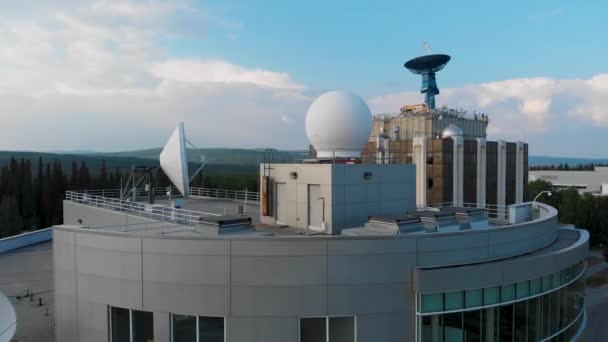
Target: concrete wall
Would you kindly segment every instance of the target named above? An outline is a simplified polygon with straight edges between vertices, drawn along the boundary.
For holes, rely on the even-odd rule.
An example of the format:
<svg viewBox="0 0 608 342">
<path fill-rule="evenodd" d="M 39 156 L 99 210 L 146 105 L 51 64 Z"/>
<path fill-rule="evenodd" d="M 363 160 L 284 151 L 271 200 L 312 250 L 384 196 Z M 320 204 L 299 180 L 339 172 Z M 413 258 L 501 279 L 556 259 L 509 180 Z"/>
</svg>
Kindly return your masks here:
<svg viewBox="0 0 608 342">
<path fill-rule="evenodd" d="M 286 186 L 287 199 L 281 200 L 281 205 L 287 205 L 287 220 L 286 224 L 292 227 L 307 228 L 309 224 L 308 219 L 308 184 L 316 184 L 320 185 L 322 195 L 325 199 L 325 222 L 330 232 L 334 234 L 339 234 L 342 228 L 361 226 L 366 222 L 369 216 L 385 215 L 389 216 L 402 215 L 411 210 L 415 210 L 415 170 L 414 165 L 379 165 L 367 164 L 353 165 L 331 164 L 272 164 L 270 174 L 274 184 L 283 182 Z M 261 216 L 261 222 L 275 224 L 276 220 L 276 209 L 273 217 Z M 289 177 L 292 172 L 298 173 L 296 180 Z M 371 173 L 371 178 L 364 179 L 363 174 L 367 172 Z M 259 174 L 263 175 L 263 165 Z"/>
<path fill-rule="evenodd" d="M 555 209 L 540 204 L 542 217 L 532 222 L 495 229 L 438 234 L 404 235 L 385 237 L 305 236 L 281 237 L 203 237 L 199 238 L 143 236 L 106 232 L 72 226 L 58 226 L 54 228 L 54 256 L 57 341 L 107 341 L 107 305 L 155 312 L 155 335 L 161 340 L 169 334 L 169 313 L 227 317 L 227 341 L 297 341 L 299 316 L 357 315 L 358 341 L 405 341 L 414 339 L 414 299 L 413 274 L 416 268 L 474 263 L 525 254 L 550 244 L 555 238 L 557 226 Z M 103 221 L 104 214 L 112 217 L 116 213 L 101 209 L 96 215 L 87 215 Z M 480 285 L 482 271 L 468 278 Z M 77 218 L 79 205 L 71 208 L 71 215 Z"/>
<path fill-rule="evenodd" d="M 359 341 L 408 341 L 413 335 L 413 298 L 411 290 L 411 269 L 416 263 L 415 240 L 346 241 L 342 240 L 284 238 L 268 239 L 215 239 L 205 240 L 141 238 L 99 233 L 70 226 L 57 226 L 55 230 L 54 248 L 56 304 L 56 341 L 107 341 L 107 305 L 155 312 L 155 335 L 168 337 L 169 313 L 209 316 L 223 316 L 227 318 L 227 341 L 275 341 L 280 342 L 297 341 L 299 316 L 357 315 Z"/>
</svg>

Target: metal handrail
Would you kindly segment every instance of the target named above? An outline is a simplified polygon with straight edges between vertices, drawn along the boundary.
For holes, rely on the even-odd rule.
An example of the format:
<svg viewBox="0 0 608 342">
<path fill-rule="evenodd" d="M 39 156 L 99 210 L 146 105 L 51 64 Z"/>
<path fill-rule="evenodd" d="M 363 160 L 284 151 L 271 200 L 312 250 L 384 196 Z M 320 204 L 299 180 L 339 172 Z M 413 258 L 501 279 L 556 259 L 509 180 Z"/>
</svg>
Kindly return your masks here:
<svg viewBox="0 0 608 342">
<path fill-rule="evenodd" d="M 166 222 L 183 225 L 196 225 L 200 223 L 201 218 L 213 216 L 221 216 L 221 213 L 204 212 L 177 208 L 164 205 L 151 204 L 140 202 L 135 202 L 128 199 L 123 199 L 111 197 L 104 197 L 88 192 L 66 191 L 66 200 L 95 207 L 132 214 L 153 219 L 162 222 Z"/>
<path fill-rule="evenodd" d="M 213 198 L 231 200 L 243 201 L 260 202 L 260 193 L 252 191 L 245 190 L 241 191 L 237 190 L 213 189 L 209 188 L 204 188 L 190 187 L 189 194 L 191 197 L 208 198 Z"/>
<path fill-rule="evenodd" d="M 504 222 L 508 221 L 509 210 L 509 206 L 507 205 L 484 204 L 468 202 L 459 203 L 453 202 L 442 202 L 438 203 L 432 203 L 425 206 L 418 206 L 417 209 L 433 208 L 437 209 L 448 208 L 477 208 L 486 210 L 489 219 L 493 220 L 497 222 Z"/>
</svg>

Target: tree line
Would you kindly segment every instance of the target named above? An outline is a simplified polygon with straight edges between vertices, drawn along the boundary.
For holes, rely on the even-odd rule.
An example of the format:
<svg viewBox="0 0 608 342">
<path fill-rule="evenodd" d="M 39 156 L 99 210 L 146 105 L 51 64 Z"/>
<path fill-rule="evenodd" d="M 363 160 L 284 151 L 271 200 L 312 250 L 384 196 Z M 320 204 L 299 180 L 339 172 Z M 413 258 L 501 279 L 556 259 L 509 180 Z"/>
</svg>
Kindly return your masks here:
<svg viewBox="0 0 608 342">
<path fill-rule="evenodd" d="M 109 169 L 104 159 L 99 168 L 91 170 L 84 161 L 72 160 L 70 171 L 64 171 L 60 160 L 50 160 L 46 161 L 40 158 L 32 165 L 32 160 L 11 158 L 9 162 L 0 168 L 0 238 L 10 236 L 24 232 L 45 228 L 63 223 L 63 201 L 66 191 L 113 189 L 117 189 L 126 184 L 131 168 L 117 168 Z M 233 190 L 243 190 L 258 191 L 257 175 L 253 173 L 224 173 L 218 174 L 203 172 L 192 182 L 192 186 Z M 152 183 L 154 187 L 167 187 L 171 184 L 160 168 L 156 168 L 152 173 Z"/>
<path fill-rule="evenodd" d="M 558 219 L 560 223 L 572 224 L 578 228 L 582 228 L 588 230 L 590 234 L 590 245 L 608 244 L 608 196 L 596 196 L 587 193 L 582 195 L 575 189 L 552 190 L 552 184 L 544 180 L 537 180 L 529 182 L 528 192 L 531 200 L 542 191 L 552 191 L 552 196 L 541 196 L 537 201 L 545 203 L 554 207 L 558 210 Z"/>
</svg>

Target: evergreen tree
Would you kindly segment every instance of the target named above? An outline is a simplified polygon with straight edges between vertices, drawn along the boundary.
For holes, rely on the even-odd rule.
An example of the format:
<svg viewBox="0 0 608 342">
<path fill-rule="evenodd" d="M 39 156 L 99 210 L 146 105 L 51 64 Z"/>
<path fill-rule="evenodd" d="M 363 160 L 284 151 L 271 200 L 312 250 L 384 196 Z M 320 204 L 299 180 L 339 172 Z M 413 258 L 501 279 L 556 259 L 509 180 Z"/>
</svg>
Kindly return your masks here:
<svg viewBox="0 0 608 342">
<path fill-rule="evenodd" d="M 15 235 L 21 233 L 23 224 L 22 218 L 19 214 L 19 209 L 17 201 L 14 195 L 4 196 L 0 204 L 0 237 L 5 237 Z"/>
</svg>

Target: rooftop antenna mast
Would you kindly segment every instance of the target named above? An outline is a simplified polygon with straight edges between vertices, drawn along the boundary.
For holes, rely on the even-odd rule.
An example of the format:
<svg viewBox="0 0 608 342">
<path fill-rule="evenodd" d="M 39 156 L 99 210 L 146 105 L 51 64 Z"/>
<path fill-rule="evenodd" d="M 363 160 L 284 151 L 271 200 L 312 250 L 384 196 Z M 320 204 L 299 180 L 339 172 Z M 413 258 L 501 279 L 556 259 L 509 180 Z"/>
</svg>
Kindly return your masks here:
<svg viewBox="0 0 608 342">
<path fill-rule="evenodd" d="M 435 95 L 440 94 L 436 81 L 436 72 L 441 71 L 451 58 L 449 55 L 441 54 L 428 54 L 426 55 L 409 60 L 404 65 L 406 69 L 415 74 L 420 74 L 422 77 L 422 82 L 421 93 L 425 95 L 425 102 L 430 109 L 435 109 Z M 427 53 L 431 51 L 430 45 L 426 41 L 423 45 L 423 50 Z"/>
</svg>

